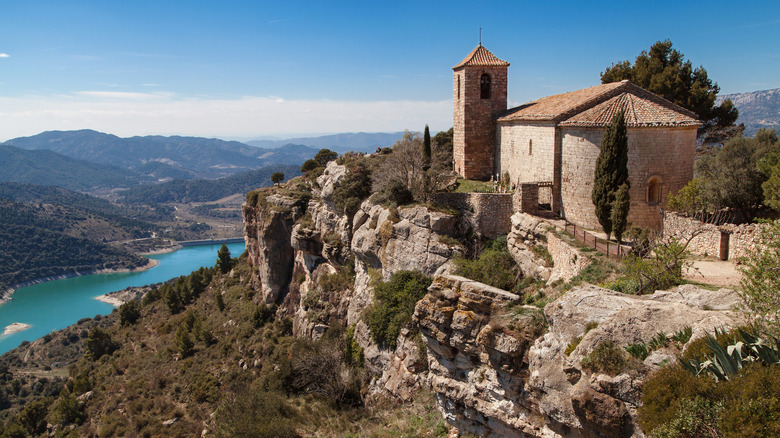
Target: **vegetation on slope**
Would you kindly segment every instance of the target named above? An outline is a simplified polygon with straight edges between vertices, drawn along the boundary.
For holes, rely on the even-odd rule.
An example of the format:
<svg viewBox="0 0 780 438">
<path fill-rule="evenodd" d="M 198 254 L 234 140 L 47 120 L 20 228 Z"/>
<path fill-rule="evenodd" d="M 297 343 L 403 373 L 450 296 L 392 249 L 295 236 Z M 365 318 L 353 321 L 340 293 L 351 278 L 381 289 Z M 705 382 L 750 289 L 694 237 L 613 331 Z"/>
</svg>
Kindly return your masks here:
<svg viewBox="0 0 780 438">
<path fill-rule="evenodd" d="M 119 321 L 122 309 L 94 324 L 86 321 L 3 355 L 1 370 L 6 368 L 1 389 L 15 399 L 14 387 L 40 389 L 25 389 L 27 408 L 16 402 L 5 405 L 6 420 L 0 436 L 37 436 L 46 433 L 46 424 L 54 424 L 59 434 L 78 436 L 196 436 L 206 427 L 212 436 L 400 436 L 445 436 L 448 429 L 433 407 L 433 399 L 423 392 L 413 406 L 398 407 L 374 398 L 374 408 L 364 408 L 366 382 L 362 368 L 347 364 L 345 333 L 337 321 L 331 321 L 331 329 L 317 342 L 292 337 L 292 321 L 265 311 L 250 286 L 250 268 L 242 259 L 229 275 L 214 268 L 204 268 L 149 291 L 140 303 L 138 319 Z M 189 296 L 189 302 L 173 312 L 165 297 L 174 289 Z M 74 360 L 74 349 L 62 350 L 58 346 L 73 341 L 82 347 L 92 337 L 94 346 L 77 350 L 88 353 Z M 53 379 L 66 369 L 70 379 Z M 104 354 L 89 354 L 99 350 Z"/>
<path fill-rule="evenodd" d="M 108 245 L 102 242 L 147 236 L 155 227 L 148 224 L 124 218 L 108 219 L 103 215 L 58 205 L 40 204 L 23 204 L 0 199 L 0 246 L 4 250 L 5 261 L 0 267 L 0 286 L 8 286 L 41 278 L 106 269 L 132 269 L 145 265 L 147 260 L 119 248 Z"/>
<path fill-rule="evenodd" d="M 200 179 L 196 180 L 176 180 L 161 184 L 140 186 L 121 193 L 121 202 L 129 204 L 183 203 L 214 201 L 224 197 L 238 193 L 245 193 L 256 188 L 270 185 L 271 181 L 270 177 L 275 172 L 280 171 L 289 177 L 298 174 L 298 166 L 271 166 L 234 175 L 215 180 Z"/>
</svg>

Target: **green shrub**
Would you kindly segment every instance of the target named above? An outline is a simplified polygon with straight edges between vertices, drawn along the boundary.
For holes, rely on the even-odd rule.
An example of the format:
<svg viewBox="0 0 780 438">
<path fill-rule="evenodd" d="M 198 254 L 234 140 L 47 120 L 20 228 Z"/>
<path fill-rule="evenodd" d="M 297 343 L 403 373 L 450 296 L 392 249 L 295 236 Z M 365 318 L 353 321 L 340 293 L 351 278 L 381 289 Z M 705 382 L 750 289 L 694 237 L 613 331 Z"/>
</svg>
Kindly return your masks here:
<svg viewBox="0 0 780 438">
<path fill-rule="evenodd" d="M 259 328 L 263 326 L 267 323 L 273 320 L 276 310 L 276 305 L 266 305 L 265 303 L 261 303 L 255 310 L 253 314 L 253 325 L 255 328 Z"/>
<path fill-rule="evenodd" d="M 589 354 L 582 359 L 582 363 L 583 367 L 593 372 L 603 373 L 614 376 L 630 370 L 634 367 L 634 358 L 628 355 L 626 351 L 617 346 L 613 341 L 609 340 L 601 343 Z"/>
<path fill-rule="evenodd" d="M 110 355 L 120 347 L 119 343 L 113 341 L 110 335 L 104 330 L 99 327 L 94 327 L 90 331 L 85 343 L 85 356 L 94 361 L 95 361 L 104 355 Z"/>
<path fill-rule="evenodd" d="M 348 364 L 362 367 L 364 362 L 364 352 L 362 347 L 357 342 L 354 337 L 355 324 L 348 326 L 345 335 L 345 357 Z"/>
<path fill-rule="evenodd" d="M 318 283 L 323 291 L 330 292 L 344 291 L 353 287 L 356 276 L 354 265 L 354 255 L 345 265 L 341 266 L 336 273 L 326 273 L 320 277 Z"/>
<path fill-rule="evenodd" d="M 129 302 L 122 304 L 119 309 L 120 325 L 125 326 L 135 324 L 141 315 L 139 306 L 137 301 L 129 301 Z"/>
<path fill-rule="evenodd" d="M 508 250 L 505 236 L 502 236 L 489 243 L 476 259 L 471 259 L 460 257 L 455 258 L 456 274 L 480 282 L 502 289 L 510 291 L 515 290 L 519 269 Z"/>
<path fill-rule="evenodd" d="M 374 303 L 366 318 L 374 341 L 380 344 L 395 348 L 398 335 L 403 327 L 410 321 L 416 304 L 426 294 L 432 279 L 417 271 L 398 271 L 392 275 L 388 282 L 379 282 L 375 285 L 374 296 Z"/>
<path fill-rule="evenodd" d="M 708 376 L 695 376 L 678 364 L 660 369 L 651 375 L 643 385 L 642 406 L 638 410 L 639 422 L 645 433 L 660 437 L 697 437 L 701 436 L 732 437 L 780 437 L 780 366 L 775 365 L 765 366 L 754 363 L 744 367 L 730 380 L 717 382 Z"/>
<path fill-rule="evenodd" d="M 334 190 L 332 197 L 334 203 L 339 211 L 351 218 L 352 218 L 359 208 L 364 199 L 368 198 L 371 194 L 371 172 L 364 166 L 359 164 L 350 168 L 347 174 Z"/>
</svg>

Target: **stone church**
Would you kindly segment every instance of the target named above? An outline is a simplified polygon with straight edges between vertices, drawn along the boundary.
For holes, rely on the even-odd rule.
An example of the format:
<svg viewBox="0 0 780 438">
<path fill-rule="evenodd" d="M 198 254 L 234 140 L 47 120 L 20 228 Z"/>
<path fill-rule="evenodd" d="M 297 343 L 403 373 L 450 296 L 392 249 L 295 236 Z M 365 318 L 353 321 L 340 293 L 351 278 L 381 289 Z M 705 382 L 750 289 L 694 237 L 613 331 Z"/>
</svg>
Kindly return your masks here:
<svg viewBox="0 0 780 438">
<path fill-rule="evenodd" d="M 454 68 L 454 159 L 456 172 L 465 178 L 487 180 L 493 177 L 508 178 L 512 184 L 531 183 L 549 191 L 548 197 L 553 211 L 573 223 L 587 228 L 600 229 L 591 199 L 594 172 L 602 137 L 613 116 L 620 110 L 624 111 L 628 137 L 628 163 L 631 204 L 628 220 L 630 224 L 657 229 L 661 226 L 661 210 L 669 196 L 684 186 L 692 178 L 698 128 L 701 124 L 695 114 L 628 81 L 605 84 L 543 98 L 507 110 L 508 62 L 501 60 L 480 44 Z"/>
</svg>

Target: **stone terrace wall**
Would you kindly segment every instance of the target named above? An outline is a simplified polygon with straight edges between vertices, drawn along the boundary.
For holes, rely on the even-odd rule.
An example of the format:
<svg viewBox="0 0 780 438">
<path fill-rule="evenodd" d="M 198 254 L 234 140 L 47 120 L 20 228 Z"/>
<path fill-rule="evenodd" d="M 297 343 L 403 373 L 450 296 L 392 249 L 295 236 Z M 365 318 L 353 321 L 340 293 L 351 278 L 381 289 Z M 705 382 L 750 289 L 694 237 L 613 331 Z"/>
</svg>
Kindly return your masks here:
<svg viewBox="0 0 780 438">
<path fill-rule="evenodd" d="M 514 211 L 513 194 L 501 193 L 438 193 L 433 196 L 432 201 L 464 211 L 473 213 L 474 224 L 478 233 L 489 238 L 493 238 L 509 232 L 511 228 L 510 218 Z"/>
<path fill-rule="evenodd" d="M 667 212 L 664 216 L 663 225 L 663 236 L 675 236 L 679 239 L 687 239 L 696 231 L 701 232 L 689 243 L 688 250 L 695 255 L 720 257 L 721 238 L 728 239 L 728 259 L 734 259 L 747 256 L 759 249 L 763 249 L 763 245 L 758 242 L 763 224 L 747 224 L 739 225 L 727 224 L 719 226 L 709 224 L 671 212 Z"/>
</svg>

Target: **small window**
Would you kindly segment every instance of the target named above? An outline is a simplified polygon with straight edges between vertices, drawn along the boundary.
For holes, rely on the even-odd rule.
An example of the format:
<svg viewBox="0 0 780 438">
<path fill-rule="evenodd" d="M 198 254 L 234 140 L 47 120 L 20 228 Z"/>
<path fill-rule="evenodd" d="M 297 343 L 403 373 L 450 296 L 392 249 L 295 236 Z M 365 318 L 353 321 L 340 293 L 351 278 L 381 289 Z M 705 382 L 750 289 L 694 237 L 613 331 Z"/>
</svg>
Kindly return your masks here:
<svg viewBox="0 0 780 438">
<path fill-rule="evenodd" d="M 661 202 L 661 183 L 660 178 L 656 177 L 652 177 L 648 182 L 647 193 L 647 200 L 648 204 L 653 205 L 657 204 Z"/>
<path fill-rule="evenodd" d="M 491 78 L 487 73 L 483 73 L 481 77 L 480 83 L 481 95 L 481 99 L 491 99 Z"/>
<path fill-rule="evenodd" d="M 528 155 L 531 156 L 532 154 L 532 139 L 529 139 Z"/>
<path fill-rule="evenodd" d="M 458 76 L 457 79 L 457 94 L 456 98 L 459 99 L 461 98 L 461 85 L 460 76 Z"/>
</svg>

